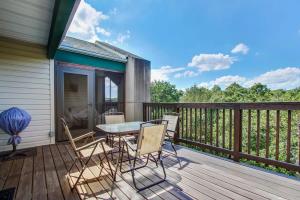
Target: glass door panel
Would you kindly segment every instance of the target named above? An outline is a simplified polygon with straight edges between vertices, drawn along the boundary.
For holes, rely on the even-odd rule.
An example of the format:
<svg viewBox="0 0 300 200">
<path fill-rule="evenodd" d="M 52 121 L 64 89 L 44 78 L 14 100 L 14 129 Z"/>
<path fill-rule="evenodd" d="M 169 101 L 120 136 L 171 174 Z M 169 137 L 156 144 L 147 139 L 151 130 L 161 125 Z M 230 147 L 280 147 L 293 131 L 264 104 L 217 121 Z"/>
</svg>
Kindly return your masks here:
<svg viewBox="0 0 300 200">
<path fill-rule="evenodd" d="M 70 129 L 72 136 L 76 137 L 83 134 L 87 132 L 89 128 L 88 119 L 88 76 L 79 74 L 64 73 L 64 113 L 65 119 Z"/>
</svg>

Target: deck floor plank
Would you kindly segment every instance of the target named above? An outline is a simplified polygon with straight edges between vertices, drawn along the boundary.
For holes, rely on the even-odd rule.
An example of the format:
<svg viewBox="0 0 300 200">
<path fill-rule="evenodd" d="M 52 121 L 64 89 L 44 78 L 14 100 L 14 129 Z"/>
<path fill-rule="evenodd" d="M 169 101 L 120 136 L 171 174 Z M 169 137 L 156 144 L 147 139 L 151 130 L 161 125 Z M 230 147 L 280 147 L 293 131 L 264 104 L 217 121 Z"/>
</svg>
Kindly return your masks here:
<svg viewBox="0 0 300 200">
<path fill-rule="evenodd" d="M 5 161 L 1 163 L 0 168 L 0 190 L 2 189 L 9 174 L 11 167 L 13 163 L 13 161 L 11 160 L 7 161 Z"/>
<path fill-rule="evenodd" d="M 63 196 L 57 173 L 55 168 L 52 156 L 50 151 L 50 147 L 48 146 L 43 146 L 44 165 L 45 169 L 46 180 L 47 190 L 47 195 L 49 200 L 62 200 L 64 199 Z"/>
<path fill-rule="evenodd" d="M 46 199 L 47 199 L 47 190 L 45 174 L 44 163 L 43 156 L 42 147 L 37 147 L 37 153 L 35 157 L 34 155 L 34 160 L 33 179 L 33 200 Z"/>
<path fill-rule="evenodd" d="M 3 189 L 13 188 L 15 187 L 16 189 L 14 195 L 15 196 L 16 196 L 17 188 L 18 190 L 19 181 L 23 165 L 24 161 L 24 159 L 16 159 L 18 160 L 14 160 L 13 163 L 12 167 L 6 181 L 4 186 Z"/>
<path fill-rule="evenodd" d="M 165 199 L 169 200 L 178 199 L 220 199 L 224 200 L 235 199 L 243 200 L 252 199 L 282 199 L 295 200 L 300 199 L 300 181 L 295 178 L 284 177 L 270 172 L 248 167 L 242 164 L 233 162 L 188 149 L 184 147 L 177 146 L 178 150 L 178 155 L 181 161 L 181 167 L 178 163 L 178 159 L 171 155 L 163 159 L 166 169 L 167 177 L 167 181 L 138 193 L 134 187 L 131 174 L 129 173 L 122 174 L 118 171 L 116 181 L 113 182 L 112 177 L 108 175 L 108 166 L 105 161 L 103 169 L 99 164 L 99 158 L 95 157 L 92 159 L 80 182 L 74 190 L 70 190 L 74 180 L 68 178 L 67 171 L 75 159 L 75 155 L 70 146 L 70 145 L 63 143 L 37 147 L 37 155 L 21 159 L 0 162 L 0 190 L 14 187 L 16 188 L 15 199 L 30 199 L 34 200 L 45 199 L 63 200 L 96 199 L 132 199 L 136 200 L 151 199 L 158 200 Z M 156 166 L 152 161 L 147 167 L 137 170 L 135 174 L 139 186 L 144 186 L 158 180 L 162 175 L 162 170 Z M 78 176 L 79 171 L 81 164 L 77 161 L 70 173 Z M 129 168 L 128 163 L 124 162 L 123 168 Z"/>
<path fill-rule="evenodd" d="M 18 188 L 16 195 L 16 200 L 31 200 L 32 198 L 32 187 L 33 169 L 33 157 L 28 157 L 24 159 L 24 162 L 20 178 Z M 31 192 L 28 192 L 29 191 Z"/>
</svg>

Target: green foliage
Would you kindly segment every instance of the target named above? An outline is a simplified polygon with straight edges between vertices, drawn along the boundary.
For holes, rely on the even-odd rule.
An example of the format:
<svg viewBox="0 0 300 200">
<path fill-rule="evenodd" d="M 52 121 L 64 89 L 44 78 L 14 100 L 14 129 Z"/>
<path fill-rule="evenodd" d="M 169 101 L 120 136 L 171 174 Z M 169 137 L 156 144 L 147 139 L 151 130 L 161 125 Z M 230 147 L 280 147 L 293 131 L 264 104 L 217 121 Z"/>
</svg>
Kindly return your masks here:
<svg viewBox="0 0 300 200">
<path fill-rule="evenodd" d="M 152 83 L 151 84 L 150 90 L 151 98 L 151 102 L 161 102 L 159 103 L 168 102 L 179 102 L 180 97 L 181 97 L 183 92 L 179 90 L 176 89 L 176 86 L 171 84 L 171 83 L 164 81 L 156 81 Z"/>
<path fill-rule="evenodd" d="M 213 102 L 217 103 L 222 102 L 263 102 L 296 101 L 300 101 L 300 88 L 296 88 L 291 90 L 270 90 L 267 86 L 260 83 L 254 84 L 252 87 L 248 88 L 243 87 L 236 83 L 234 83 L 223 90 L 218 86 L 214 86 L 213 88 L 209 89 L 203 87 L 199 87 L 194 85 L 187 89 L 186 90 L 180 100 L 182 102 Z"/>
</svg>

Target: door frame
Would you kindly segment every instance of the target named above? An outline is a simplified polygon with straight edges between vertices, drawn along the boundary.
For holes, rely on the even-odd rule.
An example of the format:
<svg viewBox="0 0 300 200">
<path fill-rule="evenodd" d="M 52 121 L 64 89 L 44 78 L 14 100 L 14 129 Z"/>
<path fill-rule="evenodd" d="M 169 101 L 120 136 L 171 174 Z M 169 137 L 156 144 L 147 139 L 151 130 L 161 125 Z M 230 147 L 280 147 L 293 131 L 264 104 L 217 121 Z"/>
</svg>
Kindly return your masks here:
<svg viewBox="0 0 300 200">
<path fill-rule="evenodd" d="M 56 103 L 55 110 L 56 125 L 55 138 L 56 142 L 64 141 L 67 140 L 63 132 L 63 127 L 61 122 L 60 119 L 64 114 L 64 74 L 67 73 L 72 74 L 85 75 L 87 76 L 88 108 L 88 129 L 92 130 L 94 125 L 94 120 L 95 98 L 95 70 L 79 69 L 81 68 L 71 67 L 67 66 L 62 63 L 58 62 L 55 62 L 55 72 L 56 76 L 55 83 L 55 91 L 56 89 L 55 102 Z"/>
</svg>

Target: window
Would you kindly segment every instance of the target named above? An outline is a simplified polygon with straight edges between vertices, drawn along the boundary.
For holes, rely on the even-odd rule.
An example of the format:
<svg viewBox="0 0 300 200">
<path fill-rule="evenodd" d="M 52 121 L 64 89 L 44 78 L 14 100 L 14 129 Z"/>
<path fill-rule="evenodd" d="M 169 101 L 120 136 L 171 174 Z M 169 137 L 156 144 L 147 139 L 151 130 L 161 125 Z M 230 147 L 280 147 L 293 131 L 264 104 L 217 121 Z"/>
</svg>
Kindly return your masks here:
<svg viewBox="0 0 300 200">
<path fill-rule="evenodd" d="M 118 100 L 118 87 L 109 77 L 105 77 L 105 102 L 117 102 Z"/>
</svg>

